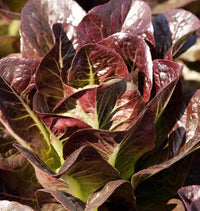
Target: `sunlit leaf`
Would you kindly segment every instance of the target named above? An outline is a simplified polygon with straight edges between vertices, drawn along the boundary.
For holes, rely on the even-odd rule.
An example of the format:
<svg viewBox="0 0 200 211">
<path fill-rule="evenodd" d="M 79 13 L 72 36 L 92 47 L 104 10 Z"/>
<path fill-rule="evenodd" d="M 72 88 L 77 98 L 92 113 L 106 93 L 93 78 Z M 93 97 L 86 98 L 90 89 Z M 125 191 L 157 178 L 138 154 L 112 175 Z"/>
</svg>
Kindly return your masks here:
<svg viewBox="0 0 200 211">
<path fill-rule="evenodd" d="M 148 46 L 144 40 L 142 38 L 135 35 L 131 35 L 130 33 L 116 33 L 106 38 L 99 42 L 99 44 L 104 45 L 113 49 L 122 56 L 128 68 L 129 72 L 138 71 L 136 72 L 141 72 L 144 76 L 143 78 L 144 82 L 141 79 L 140 83 L 144 83 L 143 88 L 142 86 L 138 88 L 142 88 L 143 97 L 145 102 L 149 100 L 153 82 L 152 83 L 153 78 L 152 61 L 150 50 Z M 135 81 L 132 77 L 133 82 L 137 84 L 139 82 Z M 138 86 L 140 86 L 140 84 L 138 84 Z"/>
<path fill-rule="evenodd" d="M 77 53 L 73 60 L 72 65 L 70 69 L 68 77 L 68 81 L 69 85 L 76 87 L 82 87 L 88 85 L 101 84 L 101 83 L 114 77 L 115 78 L 123 78 L 127 76 L 128 72 L 127 68 L 122 58 L 119 54 L 116 53 L 113 49 L 97 44 L 89 44 L 84 46 L 77 52 Z"/>
<path fill-rule="evenodd" d="M 54 0 L 29 0 L 25 6 L 22 11 L 22 21 L 20 33 L 21 33 L 21 50 L 24 56 L 31 58 L 39 59 L 42 57 L 52 48 L 53 44 L 51 29 L 52 25 L 56 23 L 70 23 L 74 25 L 77 25 L 85 15 L 85 11 L 73 0 L 64 1 Z"/>
</svg>

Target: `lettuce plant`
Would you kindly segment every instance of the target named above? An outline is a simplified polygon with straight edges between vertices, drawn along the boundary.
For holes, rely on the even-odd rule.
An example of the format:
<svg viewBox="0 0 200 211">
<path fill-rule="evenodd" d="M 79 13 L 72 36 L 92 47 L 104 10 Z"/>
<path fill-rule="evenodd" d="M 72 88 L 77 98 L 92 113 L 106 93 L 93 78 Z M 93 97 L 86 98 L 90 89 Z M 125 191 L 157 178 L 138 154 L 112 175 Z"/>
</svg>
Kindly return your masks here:
<svg viewBox="0 0 200 211">
<path fill-rule="evenodd" d="M 152 18 L 151 10 L 147 3 L 139 0 L 111 0 L 86 12 L 73 0 L 64 1 L 52 0 L 29 0 L 24 7 L 21 14 L 20 41 L 21 53 L 10 55 L 0 60 L 0 120 L 1 124 L 0 175 L 1 183 L 0 187 L 1 207 L 6 203 L 8 207 L 13 206 L 26 209 L 83 211 L 106 210 L 151 210 L 168 209 L 172 206 L 166 203 L 172 198 L 176 196 L 178 189 L 183 186 L 188 174 L 191 162 L 192 152 L 199 148 L 199 119 L 200 91 L 198 90 L 187 96 L 182 95 L 180 78 L 183 66 L 173 60 L 195 42 L 195 32 L 200 26 L 200 20 L 189 12 L 182 9 L 172 9 Z"/>
</svg>

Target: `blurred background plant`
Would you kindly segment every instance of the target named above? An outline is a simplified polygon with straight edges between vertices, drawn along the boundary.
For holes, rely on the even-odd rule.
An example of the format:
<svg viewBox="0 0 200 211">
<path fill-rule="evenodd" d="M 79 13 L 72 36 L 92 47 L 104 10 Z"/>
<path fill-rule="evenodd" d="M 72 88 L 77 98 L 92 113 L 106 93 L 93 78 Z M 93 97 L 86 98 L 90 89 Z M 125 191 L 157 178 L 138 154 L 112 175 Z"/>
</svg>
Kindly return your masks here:
<svg viewBox="0 0 200 211">
<path fill-rule="evenodd" d="M 0 0 L 0 58 L 7 56 L 9 54 L 14 53 L 18 53 L 20 49 L 20 44 L 19 40 L 20 40 L 19 34 L 20 18 L 20 13 L 22 8 L 26 2 L 28 0 L 23 0 L 19 1 L 15 0 Z"/>
</svg>

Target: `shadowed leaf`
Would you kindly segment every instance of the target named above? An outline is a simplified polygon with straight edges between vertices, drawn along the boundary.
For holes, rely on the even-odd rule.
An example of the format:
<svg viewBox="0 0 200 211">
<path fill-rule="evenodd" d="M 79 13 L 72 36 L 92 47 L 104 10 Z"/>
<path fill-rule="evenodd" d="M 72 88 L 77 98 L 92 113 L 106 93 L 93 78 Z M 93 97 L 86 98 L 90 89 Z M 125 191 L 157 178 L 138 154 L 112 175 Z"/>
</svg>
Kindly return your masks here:
<svg viewBox="0 0 200 211">
<path fill-rule="evenodd" d="M 124 209 L 128 211 L 135 211 L 136 209 L 135 198 L 133 188 L 129 182 L 124 180 L 115 180 L 117 181 L 113 181 L 109 182 L 100 190 L 91 195 L 88 201 L 86 206 L 85 211 L 92 211 L 98 208 L 98 210 L 111 210 L 108 208 L 115 209 Z"/>
<path fill-rule="evenodd" d="M 80 148 L 75 151 L 68 157 L 63 165 L 57 174 L 51 171 L 41 159 L 34 153 L 18 145 L 14 145 L 29 161 L 34 167 L 36 172 L 36 175 L 39 181 L 44 188 L 54 190 L 60 190 L 65 191 L 82 200 L 86 201 L 89 196 L 96 190 L 110 181 L 120 179 L 119 172 L 110 165 L 99 155 L 95 149 L 89 146 L 85 146 Z"/>
<path fill-rule="evenodd" d="M 58 190 L 41 189 L 36 192 L 36 196 L 38 201 L 41 207 L 42 204 L 46 204 L 45 207 L 46 209 L 51 210 L 51 206 L 53 209 L 51 202 L 52 204 L 52 198 L 54 198 L 63 208 L 63 210 L 74 211 L 84 211 L 85 205 L 82 201 L 65 192 Z M 56 208 L 56 210 L 62 210 L 62 208 Z M 42 205 L 43 209 L 45 208 Z"/>
</svg>

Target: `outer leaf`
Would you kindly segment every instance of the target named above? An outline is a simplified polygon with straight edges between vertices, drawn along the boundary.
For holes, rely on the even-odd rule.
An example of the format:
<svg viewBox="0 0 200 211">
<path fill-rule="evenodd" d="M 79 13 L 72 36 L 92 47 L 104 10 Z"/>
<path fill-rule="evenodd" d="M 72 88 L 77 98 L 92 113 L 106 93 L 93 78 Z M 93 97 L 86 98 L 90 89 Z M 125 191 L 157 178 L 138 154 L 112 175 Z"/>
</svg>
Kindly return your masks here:
<svg viewBox="0 0 200 211">
<path fill-rule="evenodd" d="M 73 25 L 77 25 L 85 15 L 85 11 L 73 0 L 64 1 L 54 0 L 29 0 L 25 6 L 22 11 L 21 35 L 21 50 L 23 54 L 27 57 L 35 58 L 39 59 L 45 55 L 51 48 L 53 43 L 52 39 L 51 30 L 51 26 L 56 23 L 72 23 Z"/>
<path fill-rule="evenodd" d="M 171 33 L 169 28 L 167 19 L 166 18 L 163 14 L 161 14 L 153 18 L 152 22 L 154 29 L 154 36 L 156 49 L 157 57 L 161 59 L 162 59 L 170 48 L 172 44 Z"/>
<path fill-rule="evenodd" d="M 87 146 L 85 146 L 80 148 L 73 153 L 66 159 L 65 163 L 62 167 L 59 172 L 59 175 L 62 175 L 62 178 L 69 181 L 71 189 L 73 193 L 77 198 L 77 196 L 84 201 L 86 201 L 91 194 L 99 188 L 106 184 L 108 182 L 114 180 L 120 179 L 120 177 L 118 171 L 110 165 L 101 157 L 93 147 Z M 72 164 L 70 165 L 71 161 L 74 161 L 73 166 Z"/>
<path fill-rule="evenodd" d="M 133 72 L 135 70 L 144 74 L 144 82 L 140 82 L 144 84 L 144 87 L 142 87 L 142 92 L 144 97 L 144 101 L 147 102 L 149 100 L 152 87 L 152 79 L 153 81 L 152 74 L 153 76 L 152 65 L 153 67 L 152 60 L 150 50 L 148 46 L 145 41 L 141 38 L 135 35 L 132 35 L 128 33 L 124 33 L 120 32 L 122 33 L 117 33 L 112 35 L 107 38 L 106 38 L 99 42 L 99 44 L 104 45 L 113 49 L 122 56 L 127 66 L 128 66 L 129 72 Z"/>
<path fill-rule="evenodd" d="M 132 121 L 140 112 L 144 107 L 144 103 L 142 98 L 134 84 L 120 79 L 116 79 L 106 82 L 99 87 L 93 88 L 85 89 L 72 95 L 64 100 L 54 111 L 56 113 L 60 113 L 66 116 L 70 116 L 81 120 L 88 124 L 92 127 L 96 129 L 122 130 L 126 129 Z"/>
<path fill-rule="evenodd" d="M 31 59 L 27 59 L 19 57 L 8 57 L 0 60 L 0 76 L 10 84 L 16 91 L 16 92 L 21 94 L 23 91 L 24 95 L 26 92 L 30 92 L 30 91 L 35 85 L 33 84 L 34 76 L 38 63 L 36 60 Z"/>
<path fill-rule="evenodd" d="M 194 15 L 188 11 L 186 11 L 182 9 L 173 9 L 175 10 L 170 10 L 163 13 L 164 15 L 167 19 L 169 26 L 169 28 L 171 32 L 172 46 L 168 52 L 165 56 L 165 58 L 172 58 L 175 54 L 188 38 L 193 33 L 200 27 L 200 20 Z"/>
<path fill-rule="evenodd" d="M 15 200 L 19 200 L 19 201 L 23 199 L 24 203 L 28 203 L 31 204 L 31 198 L 33 201 L 35 197 L 34 194 L 36 189 L 40 187 L 34 175 L 34 170 L 32 167 L 20 153 L 14 148 L 13 148 L 12 144 L 15 140 L 12 139 L 5 131 L 6 130 L 2 130 L 0 133 L 1 134 L 0 143 L 0 178 L 1 182 L 0 193 L 0 198 L 3 199 Z M 2 187 L 6 185 L 6 188 Z M 34 207 L 34 202 L 33 205 Z"/>
<path fill-rule="evenodd" d="M 146 169 L 140 171 L 133 176 L 132 181 L 135 186 L 141 181 L 162 170 L 168 168 L 173 164 L 180 160 L 195 150 L 199 148 L 200 139 L 199 132 L 199 109 L 200 91 L 198 90 L 192 97 L 187 104 L 183 104 L 185 111 L 181 116 L 177 114 L 177 123 L 173 127 L 169 134 L 169 139 L 166 146 L 164 146 L 165 150 L 162 149 L 163 154 L 159 155 L 159 162 L 157 165 L 153 165 Z M 178 111 L 181 112 L 183 111 Z"/>
<path fill-rule="evenodd" d="M 166 87 L 169 83 L 178 78 L 179 80 L 180 74 L 181 76 L 183 66 L 181 64 L 174 62 L 173 62 L 166 60 L 154 60 L 153 63 L 153 71 L 154 81 L 156 89 L 156 93 L 158 93 L 162 88 Z"/>
<path fill-rule="evenodd" d="M 110 181 L 120 179 L 119 173 L 102 158 L 92 147 L 88 146 L 82 147 L 73 152 L 66 160 L 64 164 L 60 169 L 58 175 L 49 170 L 47 166 L 39 159 L 37 155 L 28 150 L 23 147 L 16 145 L 17 148 L 29 161 L 34 166 L 36 173 L 38 179 L 44 188 L 55 190 L 60 190 L 65 191 L 82 200 L 86 201 L 89 196 L 96 190 Z"/>
<path fill-rule="evenodd" d="M 49 135 L 44 126 L 34 112 L 30 107 L 26 99 L 25 99 L 20 95 L 11 87 L 9 83 L 5 82 L 1 77 L 0 82 L 0 94 L 1 98 L 0 103 L 0 112 L 1 116 L 0 120 L 1 122 L 11 135 L 15 138 L 17 142 L 28 148 L 32 148 L 36 152 L 45 159 L 49 152 L 55 159 L 59 159 L 53 150 L 50 145 L 49 139 Z M 56 165 L 60 162 L 58 161 Z"/>
<path fill-rule="evenodd" d="M 0 203 L 0 209 L 3 211 L 14 211 L 12 210 L 19 211 L 25 210 L 28 211 L 34 211 L 31 207 L 24 205 L 21 204 L 17 202 L 13 202 L 5 200 L 1 200 Z"/>
<path fill-rule="evenodd" d="M 167 202 L 170 198 L 175 197 L 177 194 L 177 190 L 181 187 L 182 187 L 184 183 L 189 170 L 189 167 L 191 163 L 191 156 L 187 156 L 187 157 L 180 161 L 175 163 L 171 166 L 169 166 L 160 172 L 153 175 L 138 185 L 135 190 L 135 195 L 137 199 L 137 203 L 141 210 L 148 210 L 147 207 L 151 210 L 159 210 L 164 209 L 162 210 L 167 210 L 167 205 L 166 207 Z M 173 207 L 168 206 L 168 210 L 172 210 Z"/>
<path fill-rule="evenodd" d="M 126 210 L 132 211 L 136 210 L 135 200 L 133 188 L 132 187 L 128 181 L 120 180 L 115 180 L 117 181 L 112 181 L 107 183 L 101 190 L 91 195 L 88 201 L 86 206 L 85 211 L 92 211 L 98 208 L 98 210 L 110 210 L 109 207 L 111 207 L 116 210 L 116 209 L 121 210 L 125 209 Z"/>
<path fill-rule="evenodd" d="M 182 9 L 175 9 L 166 11 L 163 13 L 166 18 L 167 18 L 169 25 L 170 30 L 172 34 L 172 43 L 175 44 L 180 38 L 189 33 L 191 33 L 197 30 L 200 26 L 200 21 L 195 15 L 188 11 L 186 11 Z"/>
<path fill-rule="evenodd" d="M 147 204 L 143 206 L 137 205 L 138 209 L 141 209 L 145 211 L 152 210 L 166 210 L 181 211 L 185 211 L 185 209 L 183 203 L 182 204 L 181 200 L 174 198 L 170 199 L 169 201 L 165 200 L 166 201 L 160 201 L 156 203 L 148 204 L 147 206 Z"/>
<path fill-rule="evenodd" d="M 200 209 L 200 186 L 196 185 L 192 185 L 192 186 L 183 187 L 180 189 L 179 189 L 178 193 L 181 199 L 182 199 L 187 210 L 187 211 L 198 210 Z"/>
<path fill-rule="evenodd" d="M 79 50 L 74 58 L 71 68 L 69 72 L 68 79 L 70 85 L 76 87 L 83 87 L 87 85 L 101 84 L 103 82 L 112 78 L 113 77 L 123 78 L 127 76 L 128 72 L 127 68 L 123 60 L 120 56 L 120 55 L 110 48 L 97 44 L 89 44 L 84 46 Z"/>
<path fill-rule="evenodd" d="M 179 115 L 176 115 L 176 119 L 177 121 L 170 132 L 169 133 L 169 146 L 165 149 L 168 153 L 170 158 L 178 154 L 188 150 L 192 151 L 196 150 L 199 146 L 198 141 L 199 141 L 200 123 L 199 119 L 200 117 L 199 109 L 200 101 L 200 90 L 198 90 L 192 95 L 191 99 L 183 101 L 182 105 L 182 109 L 185 113 L 180 113 L 183 111 L 179 111 Z M 191 149 L 192 145 L 194 147 Z"/>
<path fill-rule="evenodd" d="M 150 9 L 146 3 L 140 1 L 134 0 L 129 0 L 125 1 L 121 0 L 112 0 L 107 3 L 103 5 L 98 6 L 89 11 L 89 12 L 83 19 L 79 25 L 79 29 L 89 36 L 93 42 L 97 42 L 117 32 L 123 31 L 129 32 L 143 36 L 153 44 L 153 37 L 151 21 L 151 13 Z"/>
<path fill-rule="evenodd" d="M 153 28 L 151 20 L 151 10 L 148 5 L 145 2 L 136 0 L 132 0 L 130 9 L 123 24 L 121 32 L 128 32 L 132 34 L 137 34 L 144 38 L 146 40 L 153 45 L 155 45 L 153 33 Z"/>
<path fill-rule="evenodd" d="M 61 180 L 63 179 L 58 178 L 58 179 L 55 177 L 56 173 L 55 173 L 41 160 L 38 155 L 31 151 L 17 144 L 13 145 L 20 151 L 27 160 L 31 163 L 35 170 L 36 176 L 39 182 L 43 187 L 47 189 L 58 190 L 66 191 L 69 189 L 69 185 L 68 182 Z M 55 162 L 53 161 L 51 160 L 51 162 Z"/>
<path fill-rule="evenodd" d="M 31 206 L 32 208 L 36 207 L 35 198 L 35 191 L 39 188 L 41 188 L 40 184 L 38 183 L 37 179 L 34 174 L 34 170 L 30 164 L 26 162 L 21 166 L 19 166 L 11 171 L 4 170 L 0 170 L 0 178 L 1 182 L 0 193 L 0 198 L 3 199 L 18 201 Z M 4 186 L 7 188 L 2 188 L 2 186 Z"/>
<path fill-rule="evenodd" d="M 58 115 L 47 113 L 44 112 L 44 115 L 43 113 L 39 113 L 40 119 L 42 120 L 46 127 L 49 133 L 50 137 L 51 143 L 59 154 L 60 158 L 61 158 L 62 162 L 64 162 L 62 152 L 62 143 L 73 133 L 80 129 L 87 128 L 91 128 L 91 126 L 84 122 L 78 119 L 72 118 L 74 117 L 69 117 Z M 39 104 L 40 107 L 43 104 Z"/>
<path fill-rule="evenodd" d="M 153 117 L 150 111 L 148 111 L 143 114 L 139 115 L 132 123 L 129 128 L 125 131 L 121 131 L 112 132 L 101 130 L 82 130 L 78 131 L 72 135 L 64 145 L 64 156 L 67 156 L 77 148 L 86 145 L 90 145 L 94 147 L 110 164 L 114 166 L 120 171 L 122 178 L 128 179 L 134 171 L 134 167 L 136 162 L 145 152 L 149 151 L 153 148 L 154 144 L 155 132 L 154 130 Z"/>
<path fill-rule="evenodd" d="M 158 120 L 168 103 L 179 80 L 182 70 L 182 66 L 177 63 L 165 60 L 154 60 L 153 64 L 154 78 L 157 95 L 148 103 L 147 107 L 151 109 L 155 116 L 155 123 Z"/>
<path fill-rule="evenodd" d="M 82 201 L 65 192 L 57 190 L 41 189 L 36 192 L 37 199 L 39 202 L 39 204 L 47 203 L 48 200 L 48 198 L 51 203 L 52 201 L 52 197 L 63 206 L 63 210 L 76 211 L 84 211 L 85 205 Z M 48 210 L 50 210 L 51 204 L 50 204 L 48 208 Z M 46 204 L 46 210 L 47 208 L 48 204 L 47 206 Z M 60 209 L 62 209 L 61 207 Z"/>
<path fill-rule="evenodd" d="M 135 170 L 135 165 L 139 158 L 144 154 L 149 151 L 153 149 L 154 145 L 155 135 L 155 130 L 153 122 L 153 117 L 152 113 L 148 110 L 147 110 L 136 118 L 132 124 L 129 128 L 117 151 L 115 167 L 120 171 L 122 178 L 129 179 Z"/>
<path fill-rule="evenodd" d="M 51 107 L 53 107 L 62 99 L 68 94 L 73 92 L 72 88 L 65 86 L 63 83 L 61 75 L 63 71 L 66 72 L 69 67 L 71 63 L 71 61 L 75 53 L 75 51 L 72 44 L 66 35 L 61 24 L 54 24 L 53 27 L 54 36 L 55 42 L 54 46 L 45 56 L 42 60 L 38 68 L 36 75 L 36 80 L 35 80 L 38 92 L 43 95 L 48 103 L 48 106 L 52 109 Z"/>
<path fill-rule="evenodd" d="M 19 166 L 23 166 L 25 162 L 24 158 L 14 149 L 12 145 L 14 142 L 15 141 L 2 126 L 2 127 L 0 130 L 0 144 L 1 148 L 0 153 L 0 169 L 7 170 L 13 170 L 17 168 Z"/>
</svg>

